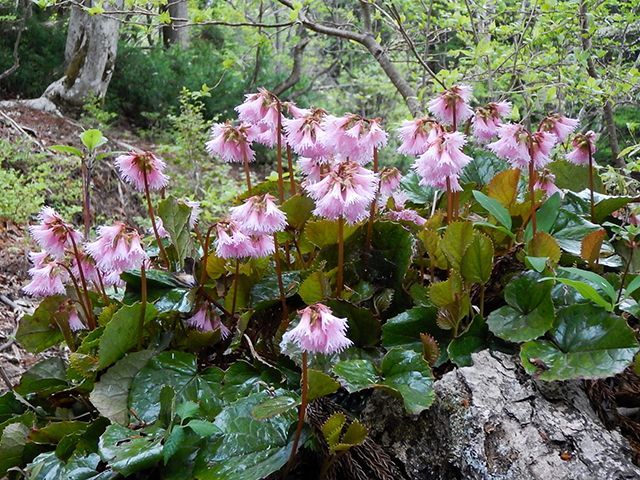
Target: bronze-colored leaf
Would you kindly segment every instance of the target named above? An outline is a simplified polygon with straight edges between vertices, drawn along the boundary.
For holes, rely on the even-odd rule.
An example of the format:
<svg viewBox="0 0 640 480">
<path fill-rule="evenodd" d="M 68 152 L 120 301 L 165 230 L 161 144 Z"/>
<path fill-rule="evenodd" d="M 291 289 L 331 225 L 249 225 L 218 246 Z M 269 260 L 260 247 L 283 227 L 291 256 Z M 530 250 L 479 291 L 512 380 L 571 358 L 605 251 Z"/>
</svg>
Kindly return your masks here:
<svg viewBox="0 0 640 480">
<path fill-rule="evenodd" d="M 601 229 L 592 232 L 585 236 L 581 244 L 580 257 L 591 265 L 596 264 L 600 256 L 600 252 L 606 233 L 605 229 Z"/>
<path fill-rule="evenodd" d="M 435 365 L 440 355 L 440 349 L 438 344 L 434 337 L 426 333 L 421 333 L 420 337 L 423 347 L 423 356 L 427 362 L 431 366 Z"/>
</svg>

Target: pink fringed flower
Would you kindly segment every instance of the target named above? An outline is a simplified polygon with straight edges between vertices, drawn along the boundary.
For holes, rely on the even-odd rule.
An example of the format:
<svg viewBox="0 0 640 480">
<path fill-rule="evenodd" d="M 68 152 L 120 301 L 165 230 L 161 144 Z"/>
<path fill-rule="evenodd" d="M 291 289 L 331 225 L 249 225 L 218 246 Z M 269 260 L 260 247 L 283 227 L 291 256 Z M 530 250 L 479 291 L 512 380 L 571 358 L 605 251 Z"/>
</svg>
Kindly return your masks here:
<svg viewBox="0 0 640 480">
<path fill-rule="evenodd" d="M 397 168 L 393 167 L 385 167 L 380 173 L 380 195 L 384 198 L 389 197 L 400 184 L 401 178 L 401 173 Z"/>
<path fill-rule="evenodd" d="M 287 227 L 286 215 L 279 209 L 275 203 L 275 198 L 269 194 L 257 195 L 249 198 L 246 202 L 239 206 L 231 208 L 231 219 L 235 221 L 244 233 L 260 235 L 263 234 L 272 234 L 279 231 L 283 231 Z"/>
<path fill-rule="evenodd" d="M 87 328 L 81 320 L 75 307 L 71 307 L 69 311 L 68 323 L 71 331 L 76 332 L 81 330 L 85 330 Z"/>
<path fill-rule="evenodd" d="M 191 317 L 187 319 L 187 324 L 192 327 L 201 331 L 207 332 L 219 329 L 222 339 L 226 339 L 231 332 L 220 320 L 219 316 L 212 314 L 208 305 L 205 304 Z"/>
<path fill-rule="evenodd" d="M 139 191 L 145 191 L 145 173 L 146 175 L 147 183 L 150 190 L 159 190 L 167 186 L 169 178 L 163 173 L 166 166 L 165 162 L 160 159 L 150 152 L 131 152 L 125 155 L 122 155 L 116 158 L 115 163 L 123 179 Z"/>
<path fill-rule="evenodd" d="M 531 153 L 529 143 L 529 134 L 521 124 L 507 124 L 499 126 L 498 130 L 499 140 L 489 144 L 488 148 L 502 158 L 508 161 L 515 167 L 523 170 L 528 168 L 530 162 L 533 156 L 534 167 L 537 169 L 543 168 L 550 160 L 550 154 L 556 142 L 556 136 L 548 132 L 540 131 L 531 134 Z"/>
<path fill-rule="evenodd" d="M 546 196 L 550 197 L 558 191 L 562 197 L 562 192 L 555 184 L 555 175 L 545 168 L 538 177 L 534 187 L 535 190 L 540 190 L 544 191 Z"/>
<path fill-rule="evenodd" d="M 274 129 L 278 127 L 278 99 L 272 94 L 261 87 L 257 93 L 249 94 L 245 94 L 245 101 L 234 109 L 238 112 L 238 118 L 242 121 L 255 125 L 262 124 L 266 125 Z"/>
<path fill-rule="evenodd" d="M 300 312 L 301 316 L 299 324 L 294 328 L 283 335 L 283 343 L 293 343 L 297 345 L 304 351 L 312 353 L 333 354 L 344 350 L 352 345 L 352 341 L 346 337 L 346 333 L 348 326 L 346 318 L 339 318 L 332 315 L 332 310 L 326 306 L 318 303 L 304 309 Z"/>
<path fill-rule="evenodd" d="M 463 168 L 471 161 L 472 158 L 463 153 L 462 148 L 465 143 L 465 136 L 459 132 L 441 132 L 439 136 L 432 142 L 426 152 L 417 159 L 414 166 L 415 171 L 422 177 L 421 184 L 423 184 L 442 189 L 447 188 L 447 180 L 452 191 L 461 191 L 458 178 Z"/>
<path fill-rule="evenodd" d="M 458 86 L 454 86 L 447 90 L 441 93 L 434 99 L 429 102 L 428 107 L 429 111 L 443 124 L 452 125 L 454 122 L 454 114 L 457 126 L 465 121 L 473 115 L 473 110 L 469 107 L 468 103 L 471 97 L 472 90 L 470 86 L 464 85 Z"/>
<path fill-rule="evenodd" d="M 250 257 L 254 252 L 254 248 L 252 243 L 250 237 L 242 232 L 238 224 L 229 218 L 228 220 L 219 221 L 216 225 L 217 237 L 216 252 L 219 257 L 224 258 L 237 258 Z"/>
<path fill-rule="evenodd" d="M 98 270 L 95 262 L 93 258 L 92 258 L 83 251 L 79 251 L 80 261 L 80 267 L 86 281 L 98 283 L 99 281 Z M 80 278 L 80 273 L 77 260 L 74 255 L 71 260 L 71 269 L 72 273 L 76 278 Z"/>
<path fill-rule="evenodd" d="M 473 118 L 473 134 L 476 139 L 481 142 L 487 142 L 497 134 L 502 119 L 510 114 L 512 107 L 510 102 L 502 101 L 504 102 L 492 102 L 483 107 L 477 109 Z"/>
<path fill-rule="evenodd" d="M 394 192 L 392 196 L 391 208 L 385 213 L 385 217 L 394 221 L 402 221 L 414 223 L 419 226 L 425 225 L 426 221 L 427 220 L 422 217 L 414 210 L 406 208 L 405 205 L 407 198 L 406 194 L 403 192 Z"/>
<path fill-rule="evenodd" d="M 540 130 L 551 133 L 556 136 L 558 142 L 563 143 L 572 132 L 574 131 L 578 124 L 578 120 L 569 118 L 557 113 L 554 113 L 545 118 L 540 125 Z"/>
<path fill-rule="evenodd" d="M 304 117 L 310 114 L 313 110 L 298 107 L 294 102 L 288 101 L 282 103 L 283 108 L 294 118 L 299 118 Z"/>
<path fill-rule="evenodd" d="M 345 218 L 348 223 L 355 223 L 365 218 L 368 214 L 369 207 L 375 196 L 377 181 L 375 174 L 354 161 L 345 161 L 335 165 L 332 169 L 323 179 L 316 183 L 306 185 L 306 189 L 311 197 L 315 200 L 316 206 L 313 214 L 331 219 Z"/>
<path fill-rule="evenodd" d="M 298 165 L 300 169 L 305 177 L 305 184 L 312 184 L 321 180 L 323 173 L 329 171 L 333 162 L 331 158 L 313 157 L 298 157 Z"/>
<path fill-rule="evenodd" d="M 283 122 L 287 142 L 296 153 L 301 156 L 315 158 L 322 157 L 328 154 L 329 148 L 321 142 L 324 132 L 322 127 L 322 123 L 327 113 L 322 109 L 317 108 L 310 110 L 303 110 L 297 113 L 303 113 L 300 116 L 296 116 L 292 119 L 284 119 Z"/>
<path fill-rule="evenodd" d="M 60 215 L 51 207 L 44 207 L 39 214 L 38 219 L 40 223 L 29 228 L 31 235 L 40 246 L 49 253 L 59 258 L 65 255 L 65 248 L 72 248 L 72 239 L 77 244 L 82 241 L 82 234 L 72 228 L 72 226 L 64 221 Z"/>
<path fill-rule="evenodd" d="M 254 258 L 263 258 L 269 256 L 275 252 L 275 244 L 274 240 L 273 235 L 265 234 L 261 234 L 259 235 L 252 235 L 250 238 L 252 251 L 250 256 Z"/>
<path fill-rule="evenodd" d="M 118 222 L 110 226 L 102 226 L 98 228 L 98 237 L 95 242 L 87 243 L 85 247 L 87 252 L 93 257 L 99 269 L 109 274 L 115 272 L 120 273 L 126 270 L 131 269 L 139 268 L 147 258 L 147 256 L 142 246 L 139 234 L 136 230 L 129 228 L 123 223 Z"/>
<path fill-rule="evenodd" d="M 440 125 L 435 120 L 428 118 L 421 118 L 412 120 L 405 120 L 402 125 L 398 130 L 398 135 L 402 143 L 397 151 L 400 153 L 408 155 L 421 155 L 426 151 L 429 145 L 437 136 L 441 130 Z"/>
<path fill-rule="evenodd" d="M 178 202 L 187 206 L 191 209 L 189 220 L 189 226 L 192 230 L 197 224 L 199 219 L 199 216 L 202 210 L 199 202 L 195 201 L 191 201 L 187 199 L 182 199 Z"/>
<path fill-rule="evenodd" d="M 577 134 L 572 142 L 573 150 L 566 156 L 567 160 L 576 165 L 585 165 L 589 164 L 589 159 L 596 151 L 596 135 L 593 131 L 589 131 L 583 134 Z"/>
<path fill-rule="evenodd" d="M 342 117 L 326 116 L 323 123 L 322 143 L 335 154 L 363 164 L 369 162 L 373 157 L 374 148 L 380 148 L 387 144 L 387 135 L 381 127 L 378 119 L 368 119 L 352 114 L 347 114 Z"/>
<path fill-rule="evenodd" d="M 34 266 L 28 270 L 31 280 L 22 290 L 26 293 L 33 296 L 42 297 L 65 294 L 66 290 L 64 285 L 69 279 L 67 271 L 55 260 L 50 257 L 47 252 L 33 252 L 29 254 Z"/>
<path fill-rule="evenodd" d="M 235 162 L 240 163 L 244 161 L 251 162 L 254 160 L 254 152 L 251 148 L 251 144 L 257 136 L 261 134 L 261 130 L 250 124 L 244 123 L 238 126 L 234 126 L 229 122 L 225 123 L 217 123 L 212 126 L 212 137 L 210 141 L 206 143 L 206 151 L 213 156 L 218 156 L 227 162 Z"/>
</svg>

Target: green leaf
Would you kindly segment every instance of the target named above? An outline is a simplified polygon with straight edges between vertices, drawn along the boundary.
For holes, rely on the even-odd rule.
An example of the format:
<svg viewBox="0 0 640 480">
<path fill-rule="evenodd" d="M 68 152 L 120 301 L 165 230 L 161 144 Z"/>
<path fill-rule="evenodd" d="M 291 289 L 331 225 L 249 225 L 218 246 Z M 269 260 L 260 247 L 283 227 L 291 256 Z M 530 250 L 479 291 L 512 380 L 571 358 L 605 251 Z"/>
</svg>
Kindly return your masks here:
<svg viewBox="0 0 640 480">
<path fill-rule="evenodd" d="M 594 379 L 612 376 L 623 371 L 632 361 L 639 348 L 634 334 L 624 319 L 589 304 L 578 304 L 563 308 L 558 313 L 556 323 L 550 334 L 551 341 L 543 340 L 528 342 L 522 346 L 520 355 L 525 370 L 543 380 Z"/>
<path fill-rule="evenodd" d="M 280 298 L 280 293 L 276 274 L 271 275 L 267 275 L 251 287 L 251 297 L 254 307 L 265 302 L 277 302 Z M 282 277 L 285 295 L 288 298 L 296 294 L 300 286 L 301 280 L 301 275 L 299 271 L 291 271 L 287 272 L 283 272 Z"/>
<path fill-rule="evenodd" d="M 162 454 L 164 465 L 168 464 L 172 457 L 176 454 L 179 449 L 185 438 L 185 427 L 178 426 L 173 428 L 171 432 L 164 442 Z"/>
<path fill-rule="evenodd" d="M 553 286 L 551 282 L 539 282 L 541 276 L 535 272 L 527 272 L 509 281 L 503 294 L 508 305 L 499 308 L 491 312 L 487 319 L 487 323 L 491 331 L 500 338 L 515 342 L 527 341 L 542 335 L 552 327 L 555 316 L 551 294 L 551 290 Z"/>
<path fill-rule="evenodd" d="M 318 370 L 310 369 L 308 371 L 308 400 L 311 401 L 317 398 L 334 393 L 340 388 L 340 384 L 330 376 Z"/>
<path fill-rule="evenodd" d="M 448 347 L 448 353 L 449 357 L 458 367 L 471 366 L 473 363 L 471 354 L 479 351 L 487 347 L 489 332 L 486 322 L 481 316 L 476 315 L 466 331 L 451 341 Z"/>
<path fill-rule="evenodd" d="M 534 269 L 536 272 L 541 273 L 546 269 L 547 265 L 548 257 L 538 257 L 526 256 L 525 259 L 529 267 Z"/>
<path fill-rule="evenodd" d="M 344 426 L 346 422 L 346 417 L 344 413 L 340 412 L 335 412 L 325 421 L 321 427 L 321 431 L 330 449 L 332 449 L 338 444 Z"/>
<path fill-rule="evenodd" d="M 598 286 L 609 298 L 612 304 L 616 301 L 617 297 L 617 292 L 613 286 L 604 278 L 597 274 L 593 272 L 572 267 L 560 267 L 560 270 L 581 277 L 586 280 Z"/>
<path fill-rule="evenodd" d="M 274 392 L 275 396 L 267 399 L 257 405 L 252 409 L 251 414 L 256 420 L 262 420 L 270 418 L 288 411 L 300 405 L 300 400 L 297 396 L 293 396 L 290 394 L 280 394 L 277 392 L 285 392 L 283 391 Z"/>
<path fill-rule="evenodd" d="M 475 150 L 472 155 L 473 159 L 464 169 L 460 177 L 461 183 L 474 183 L 479 187 L 488 184 L 497 173 L 504 171 L 508 168 L 508 164 L 490 152 L 483 150 Z"/>
<path fill-rule="evenodd" d="M 556 176 L 555 183 L 558 188 L 569 190 L 576 192 L 583 190 L 588 183 L 588 168 L 583 166 L 578 166 L 563 160 L 559 160 L 549 164 L 547 168 Z M 602 182 L 599 176 L 595 174 L 594 179 L 597 192 L 598 191 L 603 191 L 603 187 Z"/>
<path fill-rule="evenodd" d="M 64 436 L 85 431 L 88 425 L 86 422 L 78 421 L 60 421 L 58 422 L 52 422 L 41 428 L 34 428 L 29 434 L 29 440 L 37 444 L 58 444 Z"/>
<path fill-rule="evenodd" d="M 137 335 L 140 318 L 142 314 L 142 304 L 138 302 L 132 305 L 125 305 L 118 310 L 106 326 L 103 334 L 100 339 L 98 352 L 100 369 L 110 366 L 122 357 L 137 344 Z M 156 317 L 157 311 L 152 304 L 146 304 L 144 323 L 147 323 Z"/>
<path fill-rule="evenodd" d="M 186 426 L 192 430 L 198 435 L 202 437 L 211 437 L 220 433 L 220 428 L 213 423 L 207 421 L 196 419 L 192 419 Z"/>
<path fill-rule="evenodd" d="M 90 129 L 83 132 L 80 136 L 81 141 L 86 148 L 91 151 L 94 150 L 103 145 L 107 142 L 107 138 L 105 138 L 100 130 L 94 129 Z"/>
<path fill-rule="evenodd" d="M 40 304 L 32 315 L 25 315 L 20 321 L 18 330 L 16 334 L 16 339 L 25 350 L 34 353 L 38 353 L 63 341 L 63 336 L 53 319 L 61 304 L 65 299 L 61 296 L 50 296 L 42 300 Z"/>
<path fill-rule="evenodd" d="M 375 386 L 379 382 L 380 378 L 373 363 L 368 360 L 360 359 L 355 359 L 351 360 L 338 361 L 332 368 L 333 373 L 340 379 L 340 383 L 351 393 Z"/>
<path fill-rule="evenodd" d="M 458 222 L 450 223 L 447 227 L 441 243 L 441 249 L 454 269 L 459 270 L 462 259 L 467 249 L 474 239 L 474 235 L 473 224 L 469 222 Z"/>
<path fill-rule="evenodd" d="M 60 153 L 64 153 L 76 156 L 77 157 L 82 158 L 83 156 L 82 152 L 78 149 L 72 146 L 66 145 L 54 145 L 47 148 L 52 151 Z"/>
<path fill-rule="evenodd" d="M 31 429 L 22 423 L 11 423 L 4 428 L 0 437 L 0 475 L 4 476 L 9 468 L 20 466 L 23 462 L 23 454 L 27 441 L 27 437 Z"/>
<path fill-rule="evenodd" d="M 293 411 L 262 421 L 255 420 L 251 414 L 253 409 L 268 398 L 267 392 L 259 392 L 240 399 L 226 408 L 216 417 L 215 424 L 220 430 L 222 434 L 221 438 L 209 443 L 198 454 L 194 471 L 194 477 L 199 480 L 254 480 L 267 477 L 284 466 L 290 455 L 292 445 L 288 434 L 290 426 L 296 421 L 296 415 Z"/>
<path fill-rule="evenodd" d="M 494 251 L 493 244 L 488 236 L 476 232 L 473 241 L 463 256 L 461 264 L 461 273 L 464 279 L 468 282 L 484 284 L 490 279 L 493 266 L 493 259 Z"/>
<path fill-rule="evenodd" d="M 158 215 L 162 220 L 163 225 L 169 234 L 177 256 L 177 264 L 181 266 L 187 256 L 191 254 L 193 248 L 189 222 L 191 214 L 191 208 L 184 203 L 176 200 L 172 195 L 162 200 L 158 205 Z"/>
<path fill-rule="evenodd" d="M 602 297 L 597 291 L 597 290 L 590 285 L 582 281 L 557 277 L 553 280 L 555 280 L 564 284 L 572 287 L 581 295 L 585 298 L 592 301 L 597 305 L 608 311 L 613 311 L 613 305 Z"/>
<path fill-rule="evenodd" d="M 313 200 L 309 197 L 305 195 L 296 195 L 286 200 L 282 205 L 281 210 L 287 215 L 287 224 L 297 230 L 301 230 L 307 221 L 312 216 L 312 212 L 315 206 Z"/>
<path fill-rule="evenodd" d="M 329 281 L 326 275 L 323 271 L 314 271 L 301 283 L 298 293 L 304 302 L 308 305 L 312 305 L 323 300 L 329 296 L 331 292 Z"/>
<path fill-rule="evenodd" d="M 21 395 L 27 395 L 31 393 L 38 393 L 42 396 L 46 396 L 59 391 L 65 390 L 69 385 L 66 379 L 66 365 L 64 361 L 57 357 L 51 357 L 43 360 L 29 368 L 23 375 L 18 386 L 14 390 Z"/>
<path fill-rule="evenodd" d="M 333 315 L 340 318 L 346 318 L 348 322 L 347 336 L 354 342 L 355 346 L 363 347 L 374 346 L 379 342 L 381 329 L 379 320 L 377 320 L 369 309 L 358 307 L 344 300 L 331 300 L 324 303 L 333 310 Z"/>
<path fill-rule="evenodd" d="M 337 244 L 338 226 L 338 222 L 330 220 L 316 220 L 307 222 L 305 228 L 304 233 L 308 241 L 320 248 Z M 358 226 L 352 225 L 344 225 L 344 238 L 345 240 L 351 236 L 356 230 Z"/>
<path fill-rule="evenodd" d="M 128 400 L 130 386 L 134 378 L 137 374 L 154 354 L 153 350 L 142 350 L 144 351 L 135 352 L 128 354 L 116 363 L 101 376 L 90 395 L 90 401 L 102 415 L 115 423 L 127 425 L 129 421 Z"/>
<path fill-rule="evenodd" d="M 477 202 L 495 218 L 501 224 L 508 230 L 510 231 L 512 227 L 512 220 L 509 212 L 498 200 L 491 198 L 479 191 L 473 191 L 473 195 Z"/>
<path fill-rule="evenodd" d="M 385 356 L 382 361 L 381 370 L 383 377 L 382 384 L 399 393 L 403 400 L 405 408 L 408 413 L 416 415 L 429 407 L 435 399 L 435 394 L 433 388 L 433 377 L 429 366 L 420 353 L 409 350 L 404 350 L 397 348 L 392 348 Z"/>
<path fill-rule="evenodd" d="M 561 257 L 561 249 L 556 239 L 546 232 L 538 231 L 527 244 L 526 250 L 527 256 L 538 257 L 547 257 L 552 265 L 557 265 Z"/>
<path fill-rule="evenodd" d="M 162 435 L 142 435 L 136 431 L 115 424 L 109 426 L 100 438 L 98 445 L 98 451 L 102 461 L 110 465 L 113 470 L 125 476 L 153 467 L 161 460 L 163 448 L 161 443 Z"/>
<path fill-rule="evenodd" d="M 387 320 L 387 321 L 382 327 L 382 343 L 385 348 L 400 347 L 407 349 L 411 349 L 418 352 L 422 352 L 422 343 L 420 339 L 420 333 L 431 333 L 439 331 L 436 321 L 438 312 L 437 308 L 433 307 L 415 307 Z"/>
<path fill-rule="evenodd" d="M 204 417 L 211 419 L 220 411 L 222 404 L 220 397 L 221 383 L 223 373 L 220 369 L 213 367 L 198 373 L 196 356 L 187 353 L 167 351 L 159 354 L 151 359 L 138 373 L 133 380 L 129 395 L 129 406 L 142 421 L 150 423 L 156 420 L 160 412 L 160 393 L 163 386 L 167 385 L 175 389 L 176 405 L 188 401 L 196 402 L 200 407 Z"/>
<path fill-rule="evenodd" d="M 561 200 L 560 193 L 556 192 L 546 200 L 544 204 L 536 211 L 537 227 L 537 231 L 546 232 L 550 232 L 555 223 L 560 211 Z M 524 241 L 527 242 L 533 237 L 532 225 L 530 222 L 525 230 Z"/>
<path fill-rule="evenodd" d="M 414 204 L 421 205 L 432 204 L 436 190 L 431 187 L 420 185 L 421 178 L 412 170 L 402 177 L 401 184 L 401 190 L 407 195 L 407 199 Z"/>
</svg>

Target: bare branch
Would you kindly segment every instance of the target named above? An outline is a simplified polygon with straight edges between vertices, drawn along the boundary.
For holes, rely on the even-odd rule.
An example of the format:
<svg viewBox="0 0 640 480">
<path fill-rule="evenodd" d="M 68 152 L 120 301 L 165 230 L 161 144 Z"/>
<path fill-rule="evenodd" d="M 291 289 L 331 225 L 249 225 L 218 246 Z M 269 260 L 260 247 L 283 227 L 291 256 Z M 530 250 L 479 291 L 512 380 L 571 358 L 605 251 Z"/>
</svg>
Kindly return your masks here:
<svg viewBox="0 0 640 480">
<path fill-rule="evenodd" d="M 293 66 L 290 75 L 280 84 L 272 89 L 272 91 L 275 95 L 280 96 L 284 92 L 292 87 L 299 82 L 301 75 L 304 51 L 310 40 L 303 32 L 301 40 L 292 48 Z"/>
</svg>

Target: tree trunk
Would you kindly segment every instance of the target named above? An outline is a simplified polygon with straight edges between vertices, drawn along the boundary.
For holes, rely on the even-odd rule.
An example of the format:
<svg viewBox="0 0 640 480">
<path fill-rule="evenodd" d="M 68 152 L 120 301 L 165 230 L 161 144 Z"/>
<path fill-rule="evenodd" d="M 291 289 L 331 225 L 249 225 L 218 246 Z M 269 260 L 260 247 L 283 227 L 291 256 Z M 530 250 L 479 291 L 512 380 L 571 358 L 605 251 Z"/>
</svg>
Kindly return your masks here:
<svg viewBox="0 0 640 480">
<path fill-rule="evenodd" d="M 187 0 L 170 0 L 166 9 L 173 20 L 171 23 L 163 27 L 162 31 L 163 35 L 163 39 L 165 47 L 169 47 L 171 45 L 178 45 L 183 48 L 189 47 L 189 28 L 184 26 L 188 20 L 188 5 Z"/>
<path fill-rule="evenodd" d="M 116 0 L 108 4 L 103 4 L 105 14 L 90 15 L 81 8 L 76 6 L 72 7 L 67 36 L 65 52 L 65 69 L 64 76 L 51 84 L 42 95 L 59 106 L 79 107 L 92 97 L 104 98 L 114 70 L 119 32 L 120 22 L 115 14 L 110 14 L 109 11 L 122 9 L 124 0 Z M 84 5 L 91 8 L 91 0 L 87 0 Z"/>
</svg>

